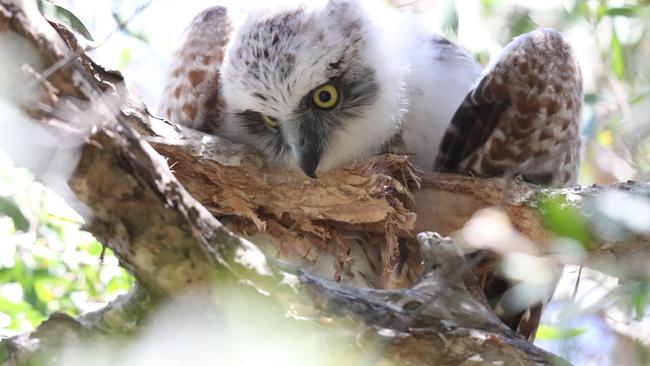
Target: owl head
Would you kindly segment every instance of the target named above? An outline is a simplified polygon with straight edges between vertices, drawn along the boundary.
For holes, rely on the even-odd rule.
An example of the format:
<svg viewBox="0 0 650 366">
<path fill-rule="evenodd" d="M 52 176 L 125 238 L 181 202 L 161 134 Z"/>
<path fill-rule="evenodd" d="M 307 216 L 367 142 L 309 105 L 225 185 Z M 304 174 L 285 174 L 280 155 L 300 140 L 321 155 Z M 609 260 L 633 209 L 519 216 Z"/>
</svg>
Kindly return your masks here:
<svg viewBox="0 0 650 366">
<path fill-rule="evenodd" d="M 299 167 L 307 176 L 315 177 L 317 170 L 326 170 L 344 163 L 352 162 L 378 152 L 385 143 L 398 132 L 407 101 L 404 85 L 404 76 L 409 66 L 393 46 L 400 42 L 380 25 L 381 19 L 373 14 L 371 8 L 357 1 L 343 0 L 329 0 L 288 7 L 279 6 L 248 12 L 237 28 L 228 46 L 220 69 L 222 94 L 226 108 L 222 134 L 231 139 L 254 146 L 266 153 L 271 161 L 287 166 Z"/>
</svg>

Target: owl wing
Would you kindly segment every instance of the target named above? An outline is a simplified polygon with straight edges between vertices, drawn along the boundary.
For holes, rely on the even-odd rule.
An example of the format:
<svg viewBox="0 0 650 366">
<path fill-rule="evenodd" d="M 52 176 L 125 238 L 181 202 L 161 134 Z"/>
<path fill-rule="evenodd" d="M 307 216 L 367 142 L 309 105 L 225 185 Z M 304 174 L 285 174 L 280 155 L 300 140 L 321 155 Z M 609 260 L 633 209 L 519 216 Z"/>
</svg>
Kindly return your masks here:
<svg viewBox="0 0 650 366">
<path fill-rule="evenodd" d="M 552 30 L 542 29 L 518 37 L 509 45 L 496 63 L 485 72 L 479 82 L 467 95 L 454 115 L 442 141 L 435 165 L 435 170 L 445 172 L 467 173 L 486 177 L 508 175 L 521 175 L 527 181 L 539 184 L 563 186 L 575 184 L 580 154 L 579 120 L 582 98 L 582 81 L 579 68 L 569 45 L 560 34 Z M 485 259 L 477 271 L 487 298 L 504 322 L 528 339 L 533 340 L 540 320 L 543 306 L 542 302 L 533 303 L 524 308 L 507 306 L 516 301 L 512 283 L 494 272 L 499 259 L 496 255 L 479 251 Z M 543 297 L 550 301 L 555 286 L 551 285 Z"/>
<path fill-rule="evenodd" d="M 159 105 L 159 113 L 169 121 L 209 132 L 215 132 L 221 120 L 224 107 L 224 102 L 220 93 L 220 73 L 219 68 L 224 58 L 225 49 L 234 29 L 232 20 L 225 7 L 219 6 L 205 9 L 194 18 L 184 34 L 181 45 L 173 58 L 170 74 Z"/>
<path fill-rule="evenodd" d="M 580 154 L 579 120 L 582 98 L 582 80 L 580 70 L 569 45 L 558 32 L 548 29 L 540 29 L 515 38 L 506 48 L 498 61 L 484 73 L 478 84 L 468 94 L 454 115 L 441 143 L 434 170 L 444 172 L 470 173 L 480 176 L 522 175 L 524 179 L 534 183 L 561 186 L 575 184 Z"/>
</svg>

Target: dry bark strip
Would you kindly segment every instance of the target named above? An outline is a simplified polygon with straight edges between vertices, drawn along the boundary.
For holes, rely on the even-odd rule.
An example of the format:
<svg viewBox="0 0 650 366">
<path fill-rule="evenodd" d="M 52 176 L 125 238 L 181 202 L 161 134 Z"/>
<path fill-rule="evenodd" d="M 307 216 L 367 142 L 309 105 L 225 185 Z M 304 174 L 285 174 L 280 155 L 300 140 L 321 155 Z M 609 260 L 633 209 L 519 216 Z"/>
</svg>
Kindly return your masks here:
<svg viewBox="0 0 650 366">
<path fill-rule="evenodd" d="M 235 234 L 216 218 L 215 214 L 235 230 L 260 232 L 301 243 L 288 249 L 305 254 L 311 244 L 324 245 L 336 255 L 345 254 L 345 245 L 338 232 L 362 232 L 381 244 L 385 284 L 389 285 L 398 250 L 396 244 L 399 237 L 412 240 L 415 232 L 433 228 L 445 235 L 461 227 L 477 208 L 498 205 L 504 208 L 517 228 L 536 241 L 547 243 L 552 236 L 542 226 L 536 206 L 538 195 L 573 194 L 589 198 L 613 189 L 626 189 L 648 198 L 650 186 L 630 183 L 612 188 L 593 188 L 544 192 L 516 181 L 505 196 L 500 180 L 482 180 L 461 176 L 418 175 L 402 157 L 383 156 L 362 167 L 335 170 L 314 183 L 294 174 L 274 173 L 243 148 L 218 140 L 198 144 L 194 134 L 150 117 L 145 108 L 127 93 L 118 74 L 107 71 L 87 59 L 65 27 L 55 26 L 60 35 L 33 11 L 28 12 L 10 0 L 0 0 L 0 32 L 15 33 L 34 45 L 48 65 L 59 64 L 42 82 L 42 102 L 54 108 L 71 96 L 82 100 L 97 101 L 106 93 L 117 96 L 122 105 L 115 121 L 88 137 L 70 184 L 78 198 L 92 210 L 92 219 L 87 228 L 116 253 L 122 265 L 137 278 L 138 286 L 100 311 L 73 318 L 56 313 L 34 332 L 3 340 L 0 347 L 10 365 L 22 365 L 43 351 L 60 348 L 68 340 L 133 332 L 161 300 L 175 296 L 192 286 L 206 285 L 223 276 L 239 279 L 240 286 L 279 292 L 271 295 L 289 296 L 306 292 L 325 316 L 351 317 L 371 329 L 369 336 L 383 342 L 385 358 L 406 364 L 555 364 L 564 361 L 528 343 L 499 321 L 477 292 L 471 270 L 453 242 L 436 234 L 421 235 L 409 267 L 415 284 L 407 289 L 379 290 L 353 288 L 291 268 L 298 281 L 292 286 L 284 284 L 287 268 L 267 260 L 253 244 Z M 600 241 L 590 256 L 597 258 L 604 253 L 614 253 L 617 260 L 628 261 L 630 255 L 648 254 L 650 246 L 647 238 L 638 235 L 633 242 Z M 56 121 L 41 108 L 28 111 L 35 117 L 61 128 L 66 121 Z M 421 188 L 412 196 L 408 188 L 419 183 Z M 302 199 L 298 208 L 286 203 L 296 199 Z M 341 247 L 328 248 L 332 240 Z M 146 135 L 158 152 L 141 136 Z M 173 161 L 173 175 L 167 162 Z"/>
<path fill-rule="evenodd" d="M 309 256 L 314 242 L 334 251 L 346 248 L 345 243 L 337 248 L 336 233 L 370 233 L 369 241 L 389 252 L 394 238 L 410 240 L 419 232 L 434 231 L 444 235 L 450 235 L 460 230 L 475 213 L 483 208 L 498 207 L 507 215 L 515 229 L 537 245 L 540 254 L 554 254 L 551 246 L 556 235 L 545 227 L 538 203 L 544 200 L 563 197 L 566 205 L 577 209 L 591 229 L 589 251 L 580 256 L 561 257 L 564 264 L 584 264 L 618 277 L 644 278 L 650 275 L 649 235 L 624 229 L 615 236 L 603 235 L 600 226 L 606 220 L 594 202 L 607 193 L 622 192 L 642 200 L 650 200 L 650 183 L 622 182 L 609 187 L 592 186 L 556 189 L 545 189 L 519 180 L 485 179 L 459 175 L 421 172 L 414 169 L 404 157 L 391 155 L 377 157 L 364 166 L 325 173 L 314 182 L 298 172 L 283 172 L 279 174 L 265 166 L 252 152 L 216 137 L 203 136 L 194 131 L 168 128 L 166 122 L 150 118 L 147 124 L 167 143 L 154 143 L 154 148 L 168 159 L 176 177 L 193 196 L 223 222 L 239 234 L 266 234 L 286 251 L 303 256 Z M 414 282 L 421 275 L 417 250 L 411 253 L 408 279 Z M 389 288 L 394 263 L 385 261 L 385 288 Z"/>
</svg>

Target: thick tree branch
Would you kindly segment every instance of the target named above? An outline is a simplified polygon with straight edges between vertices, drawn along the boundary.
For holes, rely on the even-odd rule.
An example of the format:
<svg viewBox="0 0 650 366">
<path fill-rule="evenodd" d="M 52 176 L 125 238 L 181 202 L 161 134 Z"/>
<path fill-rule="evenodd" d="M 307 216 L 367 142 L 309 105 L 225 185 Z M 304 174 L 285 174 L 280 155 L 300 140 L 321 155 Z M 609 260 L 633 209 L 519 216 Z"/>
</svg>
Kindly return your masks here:
<svg viewBox="0 0 650 366">
<path fill-rule="evenodd" d="M 395 156 L 384 156 L 354 170 L 338 170 L 322 175 L 322 184 L 307 180 L 298 173 L 285 172 L 279 177 L 262 165 L 248 162 L 253 153 L 242 148 L 242 154 L 232 154 L 241 148 L 213 137 L 203 137 L 204 146 L 191 146 L 199 140 L 193 131 L 167 130 L 165 137 L 168 144 L 154 144 L 155 148 L 170 160 L 175 175 L 189 192 L 214 214 L 227 222 L 235 218 L 240 221 L 232 227 L 241 232 L 256 232 L 256 228 L 273 221 L 274 217 L 263 214 L 277 210 L 291 217 L 296 217 L 295 221 L 306 220 L 353 232 L 384 232 L 389 228 L 397 237 L 408 238 L 420 232 L 433 231 L 449 236 L 460 230 L 475 213 L 483 208 L 498 207 L 507 215 L 515 229 L 538 246 L 541 254 L 553 254 L 557 249 L 551 245 L 558 236 L 546 227 L 539 207 L 540 202 L 561 197 L 563 205 L 576 210 L 591 230 L 587 251 L 578 256 L 561 257 L 563 263 L 586 264 L 620 277 L 646 277 L 650 275 L 647 263 L 650 258 L 650 235 L 626 227 L 624 222 L 614 222 L 604 216 L 598 202 L 611 193 L 622 193 L 637 199 L 650 201 L 650 183 L 625 182 L 608 187 L 593 186 L 558 189 L 546 189 L 515 179 L 507 182 L 500 178 L 486 179 L 450 174 L 415 172 L 405 159 Z M 376 187 L 369 174 L 380 175 L 394 186 L 373 197 Z M 328 209 L 341 207 L 341 202 L 326 202 L 329 193 L 347 203 L 339 212 L 312 210 L 316 204 Z M 252 192 L 256 193 L 245 202 L 246 210 L 223 199 L 230 196 L 244 197 Z M 404 203 L 389 208 L 394 201 L 373 201 L 374 197 L 392 197 Z M 614 237 L 602 229 L 603 223 L 616 226 L 617 232 Z M 152 119 L 149 123 L 158 131 L 163 131 L 164 121 Z M 314 200 L 298 205 L 285 204 L 297 197 L 307 201 L 311 196 Z M 304 255 L 309 249 L 293 247 L 289 249 Z M 352 175 L 359 184 L 345 185 Z M 283 237 L 272 231 L 266 230 L 277 239 Z M 358 194 L 360 188 L 368 194 Z M 276 188 L 279 182 L 283 185 L 281 189 Z M 327 187 L 327 195 L 321 191 Z M 412 196 L 407 186 L 413 190 Z"/>
</svg>

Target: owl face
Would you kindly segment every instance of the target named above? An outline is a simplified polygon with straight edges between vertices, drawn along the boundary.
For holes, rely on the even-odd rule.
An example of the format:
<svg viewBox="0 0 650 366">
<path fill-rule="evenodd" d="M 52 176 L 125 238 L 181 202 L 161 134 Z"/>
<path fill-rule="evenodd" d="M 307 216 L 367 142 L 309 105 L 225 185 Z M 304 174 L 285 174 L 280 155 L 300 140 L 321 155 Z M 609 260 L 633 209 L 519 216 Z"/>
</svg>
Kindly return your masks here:
<svg viewBox="0 0 650 366">
<path fill-rule="evenodd" d="M 381 57 L 376 51 L 376 39 L 372 35 L 372 28 L 360 3 L 348 1 L 330 1 L 319 5 L 310 4 L 287 9 L 276 9 L 269 13 L 250 14 L 236 32 L 227 49 L 225 58 L 221 67 L 222 91 L 226 106 L 226 119 L 222 134 L 231 139 L 252 145 L 266 153 L 274 161 L 286 165 L 297 165 L 307 176 L 314 177 L 317 169 L 323 170 L 361 158 L 378 150 L 385 141 L 397 131 L 399 104 L 398 82 L 387 82 L 379 73 L 388 72 L 381 62 L 373 62 L 373 56 Z"/>
</svg>

